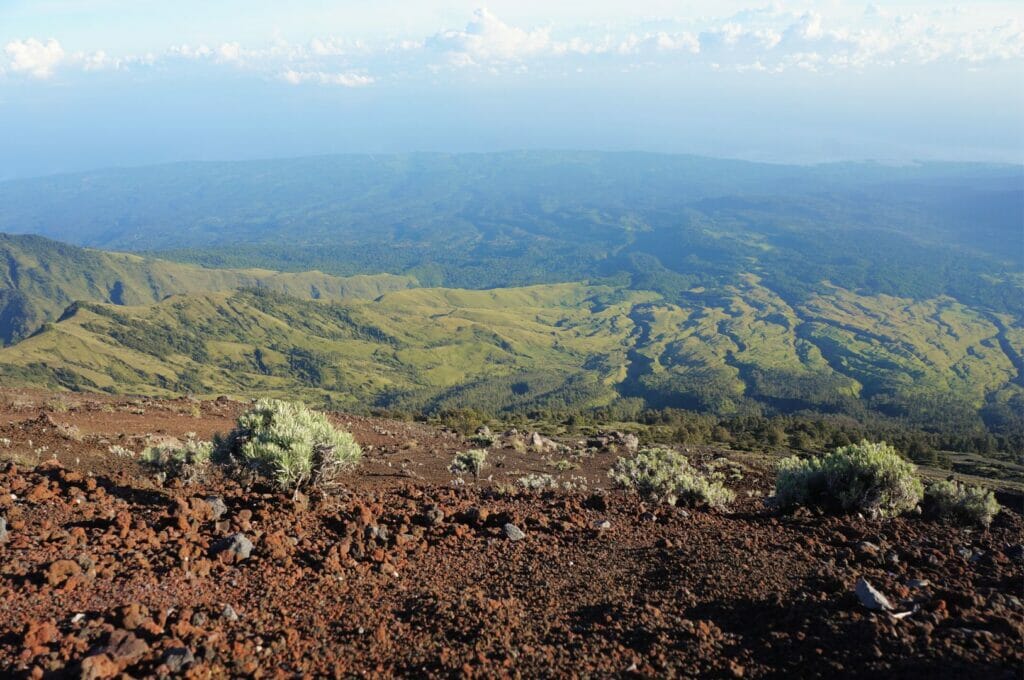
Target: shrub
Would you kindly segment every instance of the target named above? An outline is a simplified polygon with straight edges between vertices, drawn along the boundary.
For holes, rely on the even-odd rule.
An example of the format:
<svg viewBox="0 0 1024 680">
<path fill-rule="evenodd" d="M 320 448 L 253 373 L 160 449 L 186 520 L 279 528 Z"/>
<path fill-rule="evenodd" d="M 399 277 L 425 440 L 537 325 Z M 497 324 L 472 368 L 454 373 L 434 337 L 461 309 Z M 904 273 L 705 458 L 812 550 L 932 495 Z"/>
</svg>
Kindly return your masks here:
<svg viewBox="0 0 1024 680">
<path fill-rule="evenodd" d="M 459 474 L 472 473 L 476 479 L 485 466 L 487 455 L 487 451 L 482 449 L 474 449 L 463 452 L 460 452 L 455 455 L 451 464 L 450 469 L 453 473 Z"/>
<path fill-rule="evenodd" d="M 135 452 L 120 445 L 115 444 L 108 447 L 108 452 L 113 455 L 120 458 L 135 458 Z M 143 462 L 147 461 L 145 457 L 146 453 L 144 452 Z"/>
<path fill-rule="evenodd" d="M 212 443 L 197 440 L 190 436 L 183 445 L 179 447 L 166 445 L 149 447 L 142 455 L 141 461 L 144 466 L 157 471 L 169 478 L 177 478 L 189 484 L 198 481 L 206 474 L 214 447 Z M 112 453 L 118 447 L 111 447 Z"/>
<path fill-rule="evenodd" d="M 690 465 L 686 457 L 676 451 L 663 448 L 650 448 L 639 451 L 634 458 L 618 458 L 609 474 L 613 481 L 626 489 L 667 504 L 694 506 L 706 505 L 713 508 L 722 508 L 735 498 L 735 494 L 719 482 L 710 480 Z"/>
<path fill-rule="evenodd" d="M 342 470 L 357 463 L 362 455 L 361 449 L 350 433 L 334 427 L 323 413 L 312 411 L 301 403 L 262 398 L 254 406 L 239 417 L 235 428 L 220 448 L 223 456 L 270 479 L 282 490 L 296 490 L 309 486 L 330 486 Z"/>
<path fill-rule="evenodd" d="M 988 527 L 996 515 L 1001 509 L 992 491 L 976 486 L 969 486 L 954 480 L 946 480 L 930 484 L 925 491 L 924 500 L 925 511 L 930 515 L 944 521 L 952 521 L 966 525 L 977 525 Z"/>
<path fill-rule="evenodd" d="M 538 474 L 534 473 L 518 479 L 518 484 L 527 491 L 536 492 L 558 489 L 558 482 L 551 474 Z"/>
<path fill-rule="evenodd" d="M 496 437 L 490 434 L 484 433 L 477 433 L 468 438 L 470 442 L 480 447 L 487 448 L 493 445 L 496 441 Z"/>
<path fill-rule="evenodd" d="M 528 492 L 537 493 L 562 490 L 567 492 L 578 491 L 584 491 L 588 488 L 586 477 L 573 475 L 567 480 L 560 482 L 552 475 L 545 473 L 533 473 L 517 479 L 517 484 L 524 490 Z"/>
<path fill-rule="evenodd" d="M 913 509 L 921 500 L 924 488 L 916 476 L 914 464 L 902 458 L 894 448 L 883 443 L 862 442 L 841 447 L 823 456 L 804 459 L 793 456 L 781 461 L 778 468 L 775 487 L 775 503 L 781 507 L 812 505 L 839 512 L 861 511 L 870 515 L 891 516 Z"/>
</svg>

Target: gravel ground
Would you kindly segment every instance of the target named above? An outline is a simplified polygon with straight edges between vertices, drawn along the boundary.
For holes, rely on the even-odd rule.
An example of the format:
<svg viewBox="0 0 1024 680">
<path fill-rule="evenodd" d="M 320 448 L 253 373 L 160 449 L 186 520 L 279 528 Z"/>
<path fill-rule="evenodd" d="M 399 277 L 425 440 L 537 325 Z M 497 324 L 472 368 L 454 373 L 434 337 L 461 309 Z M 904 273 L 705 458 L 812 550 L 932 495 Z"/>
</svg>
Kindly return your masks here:
<svg viewBox="0 0 1024 680">
<path fill-rule="evenodd" d="M 769 492 L 771 474 L 745 458 L 736 502 L 728 514 L 649 505 L 619 492 L 502 493 L 487 484 L 453 487 L 445 468 L 452 451 L 468 448 L 460 437 L 419 425 L 341 417 L 369 450 L 367 462 L 333 495 L 294 498 L 213 476 L 200 486 L 160 485 L 139 470 L 133 458 L 110 453 L 107 442 L 135 445 L 144 437 L 228 428 L 238 405 L 207 403 L 197 417 L 185 402 L 150 402 L 141 415 L 110 411 L 98 402 L 38 416 L 29 409 L 0 426 L 0 459 L 0 468 L 0 593 L 0 677 L 230 676 L 702 677 L 953 677 L 1020 678 L 1024 665 L 1021 544 L 1024 520 L 1009 508 L 985 531 L 946 526 L 919 517 L 890 520 L 773 514 L 756 495 Z M 892 603 L 891 611 L 870 611 L 855 592 L 862 578 Z M 510 471 L 544 469 L 534 453 L 496 452 Z M 596 453 L 581 461 L 575 474 L 596 479 L 614 456 Z"/>
</svg>

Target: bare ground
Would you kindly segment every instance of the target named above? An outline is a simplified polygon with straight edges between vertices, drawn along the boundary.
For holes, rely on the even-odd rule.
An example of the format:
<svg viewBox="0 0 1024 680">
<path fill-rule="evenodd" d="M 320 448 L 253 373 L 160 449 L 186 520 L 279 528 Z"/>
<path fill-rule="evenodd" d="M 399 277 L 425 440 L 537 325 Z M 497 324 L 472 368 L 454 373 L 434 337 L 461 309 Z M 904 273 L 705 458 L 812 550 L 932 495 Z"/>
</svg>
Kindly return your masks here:
<svg viewBox="0 0 1024 680">
<path fill-rule="evenodd" d="M 1006 508 L 988 530 L 967 530 L 916 517 L 886 520 L 774 514 L 762 503 L 771 486 L 771 469 L 756 456 L 706 449 L 689 451 L 697 463 L 725 456 L 738 499 L 728 514 L 649 505 L 618 491 L 603 490 L 615 451 L 539 453 L 502 447 L 492 451 L 486 479 L 453 486 L 448 466 L 454 453 L 472 447 L 462 436 L 418 424 L 336 415 L 367 450 L 366 460 L 346 477 L 343 491 L 296 499 L 213 475 L 201 485 L 160 484 L 138 465 L 136 454 L 148 443 L 193 432 L 202 439 L 228 430 L 242 405 L 236 402 L 157 401 L 5 392 L 0 405 L 0 462 L 0 498 L 0 517 L 7 519 L 8 537 L 0 546 L 0 676 L 245 676 L 690 677 L 1020 677 L 1024 664 L 1020 507 Z M 530 473 L 550 473 L 578 490 L 541 493 L 510 492 L 511 481 Z M 868 611 L 853 592 L 858 578 L 865 578 L 893 601 L 893 613 Z M 239 533 L 255 545 L 248 559 L 233 560 L 222 544 Z M 512 542 L 504 529 L 511 522 L 526 536 Z M 574 466 L 557 473 L 558 459 Z"/>
</svg>

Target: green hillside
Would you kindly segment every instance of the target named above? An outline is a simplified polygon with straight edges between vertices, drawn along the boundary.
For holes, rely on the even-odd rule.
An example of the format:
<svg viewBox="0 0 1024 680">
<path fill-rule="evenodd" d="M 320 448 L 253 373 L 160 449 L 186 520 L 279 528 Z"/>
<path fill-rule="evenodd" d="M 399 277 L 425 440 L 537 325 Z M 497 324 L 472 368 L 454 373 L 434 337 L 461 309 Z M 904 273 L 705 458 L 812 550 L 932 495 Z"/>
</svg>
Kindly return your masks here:
<svg viewBox="0 0 1024 680">
<path fill-rule="evenodd" d="M 106 302 L 121 305 L 139 305 L 158 301 L 172 294 L 236 290 L 243 287 L 262 287 L 297 297 L 314 299 L 373 298 L 385 292 L 417 285 L 415 278 L 385 274 L 338 277 L 315 272 L 286 273 L 257 269 L 213 269 L 127 254 L 84 249 L 35 236 L 15 236 L 0 233 L 0 345 L 8 345 L 32 333 L 45 322 L 54 320 L 74 301 Z"/>
<path fill-rule="evenodd" d="M 735 419 L 777 416 L 877 419 L 922 431 L 958 433 L 953 445 L 986 452 L 996 445 L 1024 452 L 1024 167 L 1003 165 L 928 163 L 893 166 L 871 163 L 789 166 L 660 154 L 532 151 L 489 154 L 341 156 L 231 163 L 190 163 L 110 170 L 0 183 L 0 229 L 58 237 L 82 246 L 128 249 L 139 255 L 105 253 L 32 237 L 0 236 L 0 362 L 3 383 L 123 392 L 266 393 L 334 402 L 348 409 L 384 408 L 418 414 L 469 408 L 495 413 L 562 413 L 638 419 L 643 409 L 679 409 Z"/>
<path fill-rule="evenodd" d="M 624 398 L 639 398 L 649 406 L 699 409 L 720 413 L 815 411 L 898 415 L 914 422 L 979 423 L 982 412 L 1006 410 L 1024 398 L 1014 357 L 1003 351 L 1004 344 L 1019 345 L 1019 333 L 1010 337 L 985 315 L 945 297 L 918 302 L 886 296 L 865 296 L 837 288 L 792 307 L 752 274 L 713 296 L 691 291 L 691 305 L 671 303 L 657 293 L 575 283 L 488 290 L 412 289 L 388 293 L 376 300 L 304 301 L 266 290 L 177 296 L 143 307 L 80 303 L 38 334 L 0 352 L 0 375 L 5 383 L 127 393 L 272 394 L 327 401 L 351 410 L 372 407 L 426 411 L 470 407 L 498 412 L 528 409 L 577 410 L 611 405 Z"/>
</svg>

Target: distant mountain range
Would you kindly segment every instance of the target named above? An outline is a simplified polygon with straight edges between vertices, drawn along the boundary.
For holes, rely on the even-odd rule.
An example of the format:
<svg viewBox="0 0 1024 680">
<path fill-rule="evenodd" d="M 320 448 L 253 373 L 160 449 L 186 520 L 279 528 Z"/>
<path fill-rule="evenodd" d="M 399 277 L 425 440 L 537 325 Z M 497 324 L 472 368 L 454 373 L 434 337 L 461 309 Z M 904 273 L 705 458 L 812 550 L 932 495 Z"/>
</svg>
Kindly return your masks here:
<svg viewBox="0 0 1024 680">
<path fill-rule="evenodd" d="M 863 164 L 795 168 L 654 154 L 541 153 L 343 157 L 223 164 L 183 164 L 0 183 L 0 229 L 36 232 L 87 246 L 139 250 L 144 256 L 83 248 L 34 236 L 0 236 L 0 342 L 0 374 L 4 383 L 144 393 L 188 392 L 299 395 L 355 408 L 577 411 L 634 404 L 736 414 L 814 412 L 885 416 L 927 427 L 1024 435 L 1024 176 L 1020 167 L 936 164 L 900 168 Z"/>
</svg>

